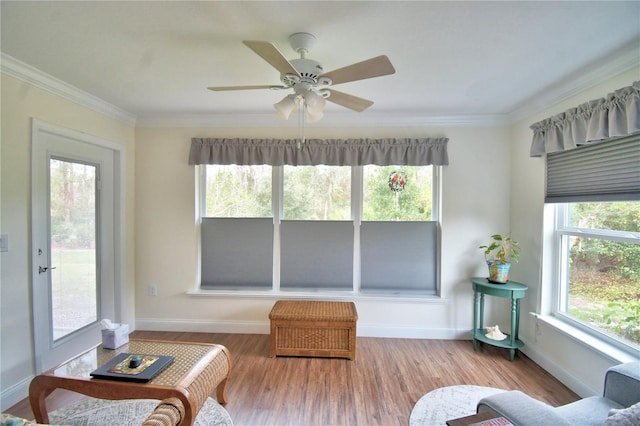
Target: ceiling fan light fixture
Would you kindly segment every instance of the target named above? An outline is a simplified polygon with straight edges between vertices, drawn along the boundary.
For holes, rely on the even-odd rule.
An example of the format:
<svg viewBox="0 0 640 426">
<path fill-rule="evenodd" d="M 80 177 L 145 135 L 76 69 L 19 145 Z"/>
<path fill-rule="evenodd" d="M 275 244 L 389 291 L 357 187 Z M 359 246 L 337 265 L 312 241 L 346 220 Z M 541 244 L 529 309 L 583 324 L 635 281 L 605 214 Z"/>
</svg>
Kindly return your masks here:
<svg viewBox="0 0 640 426">
<path fill-rule="evenodd" d="M 295 95 L 286 95 L 282 100 L 273 105 L 276 110 L 276 115 L 280 118 L 287 120 L 291 114 L 296 108 L 298 103 L 298 97 Z"/>
<path fill-rule="evenodd" d="M 304 98 L 307 109 L 311 114 L 315 114 L 322 113 L 325 106 L 326 102 L 325 98 L 314 91 L 310 90 L 309 92 L 304 95 Z"/>
<path fill-rule="evenodd" d="M 313 112 L 307 109 L 306 116 L 306 121 L 310 123 L 318 122 L 319 121 L 323 118 L 324 114 L 322 111 L 319 111 Z"/>
</svg>

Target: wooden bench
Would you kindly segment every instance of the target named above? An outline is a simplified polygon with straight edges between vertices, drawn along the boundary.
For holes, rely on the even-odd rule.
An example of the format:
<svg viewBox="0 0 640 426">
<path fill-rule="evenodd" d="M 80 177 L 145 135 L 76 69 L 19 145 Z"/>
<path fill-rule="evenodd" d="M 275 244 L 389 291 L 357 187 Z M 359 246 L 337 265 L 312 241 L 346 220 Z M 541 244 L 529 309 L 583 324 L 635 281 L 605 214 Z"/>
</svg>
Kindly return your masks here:
<svg viewBox="0 0 640 426">
<path fill-rule="evenodd" d="M 356 333 L 357 311 L 353 302 L 299 301 L 277 301 L 270 313 L 271 339 L 270 356 L 294 356 L 327 357 L 355 359 L 356 351 Z"/>
</svg>

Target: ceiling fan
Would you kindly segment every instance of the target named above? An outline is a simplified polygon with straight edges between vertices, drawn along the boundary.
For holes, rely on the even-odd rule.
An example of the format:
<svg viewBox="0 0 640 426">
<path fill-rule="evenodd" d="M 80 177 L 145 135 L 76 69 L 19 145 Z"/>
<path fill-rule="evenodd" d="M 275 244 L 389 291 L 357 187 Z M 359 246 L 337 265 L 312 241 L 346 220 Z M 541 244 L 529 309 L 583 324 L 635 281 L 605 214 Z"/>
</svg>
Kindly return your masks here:
<svg viewBox="0 0 640 426">
<path fill-rule="evenodd" d="M 332 86 L 343 83 L 387 75 L 395 73 L 395 69 L 386 55 L 379 56 L 325 73 L 320 63 L 306 57 L 309 51 L 316 43 L 316 38 L 311 34 L 302 32 L 292 34 L 289 38 L 290 44 L 294 51 L 300 54 L 300 58 L 289 61 L 272 43 L 264 41 L 243 41 L 243 43 L 281 73 L 281 85 L 224 86 L 207 88 L 213 91 L 227 91 L 265 89 L 280 90 L 293 89 L 293 92 L 274 105 L 278 116 L 286 120 L 301 103 L 304 109 L 307 121 L 313 122 L 321 119 L 326 100 L 358 112 L 363 111 L 373 105 L 372 101 L 334 90 Z"/>
</svg>

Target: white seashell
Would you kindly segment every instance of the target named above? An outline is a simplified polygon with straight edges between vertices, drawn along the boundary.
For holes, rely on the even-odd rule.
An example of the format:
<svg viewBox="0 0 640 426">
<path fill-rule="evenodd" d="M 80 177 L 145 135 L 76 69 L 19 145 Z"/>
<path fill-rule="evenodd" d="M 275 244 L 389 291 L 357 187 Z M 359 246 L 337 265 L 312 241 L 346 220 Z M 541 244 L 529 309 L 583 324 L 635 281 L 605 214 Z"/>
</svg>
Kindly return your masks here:
<svg viewBox="0 0 640 426">
<path fill-rule="evenodd" d="M 507 336 L 500 331 L 498 325 L 497 325 L 493 327 L 490 326 L 486 328 L 487 332 L 486 337 L 493 340 L 503 340 L 507 338 Z"/>
</svg>

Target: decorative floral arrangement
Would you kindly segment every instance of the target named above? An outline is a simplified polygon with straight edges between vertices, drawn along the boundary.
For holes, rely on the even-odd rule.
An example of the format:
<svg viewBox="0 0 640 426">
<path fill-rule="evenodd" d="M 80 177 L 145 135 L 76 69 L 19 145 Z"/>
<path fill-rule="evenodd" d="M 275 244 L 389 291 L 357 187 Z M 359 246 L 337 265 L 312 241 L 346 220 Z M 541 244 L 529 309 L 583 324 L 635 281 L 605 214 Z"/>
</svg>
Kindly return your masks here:
<svg viewBox="0 0 640 426">
<path fill-rule="evenodd" d="M 388 183 L 390 190 L 394 192 L 399 192 L 404 190 L 407 182 L 407 178 L 405 174 L 401 172 L 393 171 L 389 176 Z"/>
</svg>

